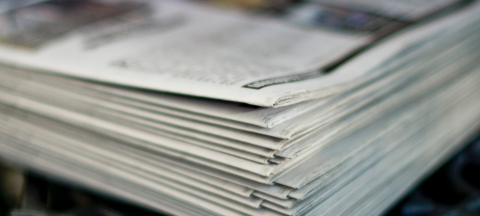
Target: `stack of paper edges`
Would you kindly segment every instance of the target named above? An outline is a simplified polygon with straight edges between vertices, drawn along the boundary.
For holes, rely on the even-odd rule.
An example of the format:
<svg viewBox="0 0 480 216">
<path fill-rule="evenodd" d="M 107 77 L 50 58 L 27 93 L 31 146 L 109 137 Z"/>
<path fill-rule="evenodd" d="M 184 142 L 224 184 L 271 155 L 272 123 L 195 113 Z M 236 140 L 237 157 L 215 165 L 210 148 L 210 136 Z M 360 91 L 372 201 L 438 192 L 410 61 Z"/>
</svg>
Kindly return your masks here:
<svg viewBox="0 0 480 216">
<path fill-rule="evenodd" d="M 475 130 L 480 118 L 480 33 L 479 4 L 435 21 L 428 25 L 413 28 L 366 51 L 345 66 L 346 70 L 360 68 L 360 62 L 368 61 L 386 50 L 391 50 L 396 37 L 414 37 L 385 59 L 369 68 L 360 78 L 351 80 L 336 92 L 308 95 L 310 89 L 305 89 L 304 94 L 295 93 L 291 102 L 287 93 L 270 104 L 249 103 L 247 96 L 237 102 L 173 94 L 109 84 L 104 79 L 92 80 L 91 76 L 84 77 L 61 72 L 47 73 L 42 71 L 53 71 L 50 66 L 43 68 L 8 60 L 0 67 L 0 159 L 25 167 L 160 211 L 181 215 L 370 215 L 382 213 L 418 181 L 461 147 L 462 142 Z M 252 95 L 262 90 L 250 89 Z M 208 93 L 195 96 L 210 97 Z M 59 69 L 64 64 L 59 59 Z M 294 84 L 301 86 L 301 81 Z"/>
</svg>

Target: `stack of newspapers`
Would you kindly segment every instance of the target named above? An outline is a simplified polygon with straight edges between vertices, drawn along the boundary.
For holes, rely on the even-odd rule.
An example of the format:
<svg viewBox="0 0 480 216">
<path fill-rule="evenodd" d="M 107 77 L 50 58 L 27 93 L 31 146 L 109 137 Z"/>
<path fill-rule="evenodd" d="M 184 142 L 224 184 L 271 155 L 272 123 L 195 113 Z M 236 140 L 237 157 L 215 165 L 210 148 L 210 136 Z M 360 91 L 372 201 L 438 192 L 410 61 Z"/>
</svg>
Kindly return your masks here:
<svg viewBox="0 0 480 216">
<path fill-rule="evenodd" d="M 152 209 L 176 215 L 377 215 L 383 213 L 415 184 L 462 147 L 463 142 L 479 127 L 480 117 L 480 4 L 475 1 L 438 0 L 430 1 L 339 1 L 321 0 L 298 3 L 280 14 L 254 13 L 201 1 L 15 1 L 0 6 L 0 161 L 10 164 Z"/>
</svg>

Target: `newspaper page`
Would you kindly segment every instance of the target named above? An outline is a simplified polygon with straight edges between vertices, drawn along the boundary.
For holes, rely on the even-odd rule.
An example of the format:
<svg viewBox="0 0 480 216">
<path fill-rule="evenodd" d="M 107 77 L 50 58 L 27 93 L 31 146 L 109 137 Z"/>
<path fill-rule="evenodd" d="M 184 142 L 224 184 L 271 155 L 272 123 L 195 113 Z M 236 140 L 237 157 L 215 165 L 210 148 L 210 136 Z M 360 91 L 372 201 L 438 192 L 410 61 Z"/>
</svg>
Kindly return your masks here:
<svg viewBox="0 0 480 216">
<path fill-rule="evenodd" d="M 90 103 L 94 102 L 115 110 L 120 110 L 124 112 L 130 113 L 135 116 L 142 116 L 157 121 L 154 123 L 138 119 L 134 119 L 126 115 L 120 117 L 141 124 L 145 124 L 159 129 L 194 137 L 231 147 L 240 148 L 246 148 L 240 143 L 236 143 L 231 141 L 225 142 L 227 140 L 211 137 L 203 133 L 209 133 L 220 134 L 231 139 L 238 140 L 269 148 L 278 149 L 279 145 L 281 150 L 286 142 L 277 139 L 273 139 L 238 131 L 233 131 L 226 128 L 200 124 L 197 122 L 185 121 L 185 119 L 178 119 L 167 116 L 158 116 L 139 110 L 133 110 L 129 108 L 120 107 L 113 104 L 107 104 L 101 101 L 91 98 L 86 98 L 81 95 L 70 94 L 65 91 L 58 94 L 78 99 L 84 102 L 75 106 L 72 102 L 65 103 L 74 106 L 74 110 L 84 106 L 84 103 Z M 275 132 L 283 132 L 282 138 L 291 138 L 292 132 L 296 131 L 300 128 L 308 127 L 313 130 L 317 127 L 309 127 L 308 119 L 313 119 L 316 123 L 318 120 L 325 121 L 324 117 L 318 118 L 318 111 L 315 115 L 306 115 L 305 118 L 297 119 L 293 122 L 289 122 L 278 126 L 273 129 L 268 131 L 269 136 L 275 135 Z M 201 130 L 202 134 L 182 133 L 165 127 L 163 123 L 171 124 L 192 129 L 196 131 Z M 49 87 L 36 85 L 31 87 L 30 92 L 36 92 L 41 89 L 40 93 L 47 95 L 51 95 L 47 92 L 54 92 L 55 88 L 48 91 Z M 88 109 L 87 114 L 92 113 L 100 113 L 98 117 L 103 118 L 107 115 L 111 115 L 111 112 L 107 113 L 94 107 Z M 262 149 L 248 148 L 252 153 L 256 152 Z M 441 36 L 452 38 L 451 36 L 445 33 Z M 443 45 L 448 45 L 445 41 L 438 42 Z M 433 47 L 442 48 L 438 44 Z M 295 142 L 288 141 L 289 145 Z M 5 80 L 8 84 L 13 82 Z M 48 97 L 42 97 L 49 101 Z M 265 135 L 267 135 L 267 131 L 263 131 Z M 23 87 L 29 86 L 24 83 Z M 116 118 L 121 116 L 115 114 Z M 400 73 L 402 76 L 406 73 Z M 375 84 L 381 84 L 379 81 Z M 269 154 L 272 152 L 264 152 Z M 453 33 L 456 30 L 452 29 Z M 402 65 L 406 64 L 403 61 Z M 361 91 L 357 91 L 359 94 Z"/>
<path fill-rule="evenodd" d="M 3 64 L 46 72 L 159 91 L 239 102 L 268 107 L 284 106 L 315 98 L 324 97 L 344 89 L 349 82 L 356 81 L 372 67 L 403 47 L 405 41 L 395 44 L 376 61 L 370 61 L 368 68 L 352 71 L 336 71 L 328 74 L 323 72 L 323 68 L 371 41 L 369 35 L 347 33 L 325 29 L 310 29 L 272 18 L 262 17 L 237 11 L 221 9 L 190 2 L 164 1 L 152 1 L 147 5 L 136 3 L 102 3 L 91 1 L 79 1 L 75 7 L 68 7 L 63 4 L 44 2 L 8 12 L 1 16 L 1 31 L 0 60 Z"/>
<path fill-rule="evenodd" d="M 331 107 L 330 98 L 309 101 L 289 106 L 272 109 L 264 107 L 252 106 L 247 104 L 193 97 L 179 95 L 125 88 L 111 85 L 100 85 L 95 82 L 91 82 L 46 74 L 9 67 L 0 66 L 0 73 L 3 79 L 13 79 L 8 82 L 12 88 L 17 89 L 34 82 L 43 84 L 61 91 L 68 91 L 81 93 L 87 96 L 98 98 L 132 106 L 183 117 L 239 129 L 251 131 L 257 131 L 259 127 L 266 128 L 271 128 L 308 111 L 325 106 Z"/>
<path fill-rule="evenodd" d="M 415 40 L 419 40 L 423 35 L 411 37 L 405 35 L 387 43 L 387 48 L 359 65 L 354 65 L 355 70 L 337 70 L 326 74 L 321 69 L 372 40 L 368 35 L 304 28 L 271 18 L 248 15 L 239 11 L 225 10 L 189 2 L 165 1 L 152 1 L 147 5 L 136 3 L 102 3 L 91 1 L 79 1 L 75 7 L 61 3 L 44 2 L 8 12 L 1 17 L 1 28 L 0 62 L 9 65 L 111 83 L 187 95 L 219 99 L 269 107 L 283 106 L 329 95 L 344 89 L 364 76 L 370 69 Z"/>
</svg>

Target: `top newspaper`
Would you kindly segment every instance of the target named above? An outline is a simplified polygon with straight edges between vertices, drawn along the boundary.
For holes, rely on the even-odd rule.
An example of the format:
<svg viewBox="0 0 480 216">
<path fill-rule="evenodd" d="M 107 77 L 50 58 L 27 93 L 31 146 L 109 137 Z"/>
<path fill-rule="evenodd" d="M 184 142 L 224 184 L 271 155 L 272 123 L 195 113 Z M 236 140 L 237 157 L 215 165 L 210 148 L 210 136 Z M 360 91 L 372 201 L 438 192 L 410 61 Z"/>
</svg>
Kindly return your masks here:
<svg viewBox="0 0 480 216">
<path fill-rule="evenodd" d="M 382 62 L 421 39 L 436 32 L 421 30 L 409 31 L 366 54 L 327 74 L 325 68 L 374 40 L 372 32 L 358 31 L 340 31 L 329 28 L 305 28 L 280 19 L 249 14 L 241 11 L 202 5 L 197 3 L 173 1 L 126 2 L 110 1 L 76 1 L 75 6 L 61 2 L 42 2 L 11 10 L 0 15 L 0 63 L 8 66 L 34 70 L 138 88 L 245 103 L 267 107 L 279 107 L 331 95 L 367 78 L 366 74 Z"/>
</svg>

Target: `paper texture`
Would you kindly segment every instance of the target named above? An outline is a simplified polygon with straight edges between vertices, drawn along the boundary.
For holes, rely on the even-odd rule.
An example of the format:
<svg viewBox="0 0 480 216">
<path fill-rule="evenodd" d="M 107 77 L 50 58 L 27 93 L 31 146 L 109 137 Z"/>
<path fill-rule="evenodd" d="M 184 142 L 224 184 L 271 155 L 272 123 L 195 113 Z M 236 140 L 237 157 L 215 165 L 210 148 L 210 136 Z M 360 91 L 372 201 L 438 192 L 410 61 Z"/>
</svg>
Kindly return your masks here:
<svg viewBox="0 0 480 216">
<path fill-rule="evenodd" d="M 247 103 L 262 106 L 282 106 L 329 95 L 341 89 L 347 82 L 336 78 L 343 75 L 325 75 L 320 69 L 365 44 L 369 41 L 363 37 L 320 30 L 310 30 L 283 23 L 277 20 L 246 15 L 236 11 L 227 11 L 183 2 L 155 1 L 151 2 L 150 13 L 144 13 L 142 6 L 137 6 L 145 18 L 139 18 L 140 12 L 121 4 L 105 5 L 87 2 L 81 7 L 93 7 L 92 13 L 102 10 L 109 11 L 103 16 L 93 16 L 75 11 L 56 15 L 65 23 L 72 23 L 64 26 L 51 24 L 60 20 L 50 20 L 46 23 L 25 16 L 21 8 L 8 14 L 11 19 L 18 20 L 18 27 L 7 22 L 3 26 L 3 44 L 0 48 L 0 61 L 4 64 L 70 76 L 78 77 L 140 88 Z M 311 79 L 323 79 L 325 84 L 301 87 L 289 84 Z M 42 38 L 28 37 L 47 27 L 52 35 L 46 35 Z M 111 17 L 124 17 L 123 21 L 112 21 Z M 42 10 L 42 4 L 33 7 L 41 14 Z M 72 26 L 78 26 L 83 28 L 73 30 Z M 28 26 L 36 26 L 30 30 Z M 6 14 L 3 19 L 8 20 Z M 82 18 L 75 19 L 77 15 Z M 281 86 L 277 88 L 269 86 Z"/>
</svg>

